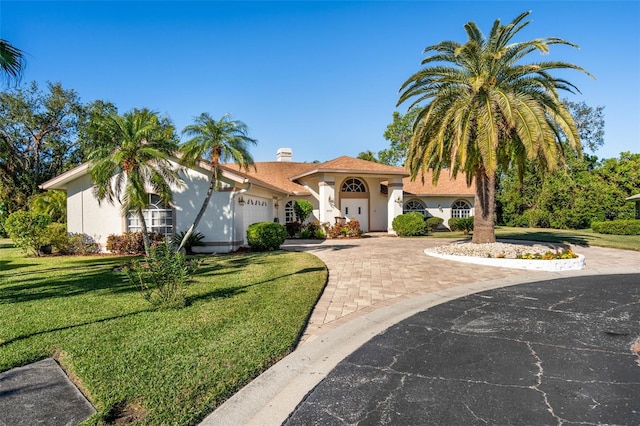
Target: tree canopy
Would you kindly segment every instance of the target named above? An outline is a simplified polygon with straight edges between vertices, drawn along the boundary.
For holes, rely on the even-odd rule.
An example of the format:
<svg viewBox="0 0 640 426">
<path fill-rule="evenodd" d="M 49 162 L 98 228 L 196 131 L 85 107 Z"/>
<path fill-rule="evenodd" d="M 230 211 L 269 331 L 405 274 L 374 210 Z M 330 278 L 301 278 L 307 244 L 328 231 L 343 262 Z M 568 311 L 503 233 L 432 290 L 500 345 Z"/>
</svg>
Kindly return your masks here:
<svg viewBox="0 0 640 426">
<path fill-rule="evenodd" d="M 423 68 L 414 74 L 401 86 L 399 104 L 410 102 L 409 108 L 419 107 L 407 159 L 407 165 L 413 179 L 426 169 L 432 169 L 435 182 L 445 167 L 454 177 L 459 172 L 464 173 L 468 182 L 475 181 L 476 189 L 473 243 L 495 242 L 495 197 L 496 179 L 499 169 L 508 170 L 512 165 L 523 170 L 527 160 L 537 160 L 542 167 L 549 170 L 557 170 L 564 160 L 561 138 L 569 147 L 577 152 L 581 150 L 580 139 L 576 125 L 568 109 L 558 96 L 559 90 L 575 93 L 578 89 L 566 79 L 553 77 L 550 71 L 572 69 L 587 73 L 582 67 L 565 62 L 555 61 L 523 62 L 533 52 L 548 53 L 551 45 L 577 46 L 567 41 L 554 37 L 515 42 L 511 40 L 531 22 L 524 20 L 531 12 L 524 12 L 504 26 L 498 18 L 494 23 L 487 38 L 473 21 L 464 25 L 468 39 L 464 44 L 453 41 L 444 41 L 426 48 L 423 52 L 429 54 L 422 62 Z"/>
</svg>

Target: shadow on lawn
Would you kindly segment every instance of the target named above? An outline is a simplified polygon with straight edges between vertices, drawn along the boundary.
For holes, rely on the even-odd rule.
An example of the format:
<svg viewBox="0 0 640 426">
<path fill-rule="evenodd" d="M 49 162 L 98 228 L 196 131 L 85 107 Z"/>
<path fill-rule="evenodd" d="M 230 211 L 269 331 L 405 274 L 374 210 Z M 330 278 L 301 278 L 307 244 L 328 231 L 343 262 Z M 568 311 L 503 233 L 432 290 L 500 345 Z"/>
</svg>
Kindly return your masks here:
<svg viewBox="0 0 640 426">
<path fill-rule="evenodd" d="M 81 295 L 91 292 L 105 290 L 113 294 L 127 293 L 137 291 L 137 287 L 123 281 L 122 276 L 114 272 L 110 269 L 106 269 L 89 271 L 72 271 L 68 274 L 58 277 L 47 276 L 46 271 L 36 271 L 32 273 L 23 275 L 13 284 L 3 286 L 0 295 L 0 304 L 11 303 L 19 303 L 51 298 L 57 298 Z"/>
<path fill-rule="evenodd" d="M 259 285 L 272 283 L 277 280 L 291 276 L 313 272 L 326 271 L 326 267 L 310 267 L 312 268 L 307 268 L 291 273 L 249 284 L 232 287 L 217 289 L 210 292 L 199 294 L 195 296 L 187 297 L 187 306 L 201 300 L 207 300 L 219 298 L 229 298 L 246 292 L 246 289 Z"/>
<path fill-rule="evenodd" d="M 590 242 L 587 238 L 570 233 L 566 233 L 561 231 L 549 232 L 551 231 L 523 231 L 521 232 L 514 231 L 510 232 L 503 232 L 499 234 L 498 239 L 511 239 L 531 241 L 536 241 L 558 243 L 563 243 L 588 247 Z"/>
<path fill-rule="evenodd" d="M 0 342 L 0 347 L 8 345 L 12 343 L 30 338 L 36 336 L 61 331 L 68 330 L 84 326 L 102 323 L 118 319 L 125 318 L 148 312 L 152 312 L 156 310 L 154 306 L 150 308 L 114 316 L 92 320 L 60 327 L 39 331 L 24 335 L 20 335 L 10 339 Z"/>
</svg>

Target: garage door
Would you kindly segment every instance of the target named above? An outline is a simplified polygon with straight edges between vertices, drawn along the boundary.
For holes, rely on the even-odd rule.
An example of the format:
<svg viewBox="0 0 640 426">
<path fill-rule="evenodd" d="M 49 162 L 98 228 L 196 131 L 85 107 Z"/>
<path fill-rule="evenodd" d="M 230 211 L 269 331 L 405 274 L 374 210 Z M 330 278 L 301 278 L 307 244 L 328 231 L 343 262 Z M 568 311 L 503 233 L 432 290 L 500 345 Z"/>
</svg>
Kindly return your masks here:
<svg viewBox="0 0 640 426">
<path fill-rule="evenodd" d="M 246 241 L 246 230 L 249 225 L 259 222 L 270 222 L 274 220 L 273 213 L 272 200 L 266 198 L 244 195 L 245 204 L 239 208 L 242 210 L 241 216 L 242 220 L 243 237 Z"/>
</svg>

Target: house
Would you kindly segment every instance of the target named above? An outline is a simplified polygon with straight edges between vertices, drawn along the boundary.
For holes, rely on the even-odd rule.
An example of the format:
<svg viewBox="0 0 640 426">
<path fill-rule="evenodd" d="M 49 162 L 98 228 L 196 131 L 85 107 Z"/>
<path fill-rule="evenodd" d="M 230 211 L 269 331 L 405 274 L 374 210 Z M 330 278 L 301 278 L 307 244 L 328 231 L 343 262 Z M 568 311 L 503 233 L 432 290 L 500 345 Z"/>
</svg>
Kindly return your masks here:
<svg viewBox="0 0 640 426">
<path fill-rule="evenodd" d="M 634 201 L 635 203 L 635 217 L 636 219 L 640 219 L 640 194 L 636 194 L 627 198 L 626 197 L 626 201 Z"/>
<path fill-rule="evenodd" d="M 295 220 L 293 205 L 296 200 L 304 199 L 310 201 L 314 208 L 311 220 L 333 223 L 340 218 L 359 221 L 362 230 L 393 233 L 392 222 L 396 216 L 411 211 L 419 211 L 425 215 L 442 217 L 446 222 L 451 217 L 465 217 L 473 215 L 474 187 L 467 187 L 464 179 L 454 180 L 443 173 L 437 186 L 431 185 L 431 175 L 425 175 L 424 184 L 420 178 L 412 182 L 406 169 L 344 156 L 322 163 L 302 163 L 292 161 L 292 149 L 280 148 L 274 162 L 259 162 L 247 172 L 239 170 L 237 165 L 222 165 L 221 189 L 214 193 L 197 230 L 203 234 L 206 246 L 194 248 L 204 252 L 229 252 L 237 249 L 245 243 L 246 229 L 250 224 L 265 221 L 276 221 L 284 224 Z M 95 197 L 88 164 L 83 164 L 42 184 L 40 188 L 63 190 L 67 192 L 68 232 L 89 234 L 104 247 L 108 235 L 141 230 L 136 216 L 106 202 L 99 203 Z M 171 236 L 190 227 L 206 193 L 211 172 L 206 163 L 201 162 L 198 166 L 181 173 L 186 186 L 174 189 L 174 202 L 170 205 L 163 205 L 154 194 L 149 194 L 149 207 L 145 212 L 148 230 Z"/>
</svg>

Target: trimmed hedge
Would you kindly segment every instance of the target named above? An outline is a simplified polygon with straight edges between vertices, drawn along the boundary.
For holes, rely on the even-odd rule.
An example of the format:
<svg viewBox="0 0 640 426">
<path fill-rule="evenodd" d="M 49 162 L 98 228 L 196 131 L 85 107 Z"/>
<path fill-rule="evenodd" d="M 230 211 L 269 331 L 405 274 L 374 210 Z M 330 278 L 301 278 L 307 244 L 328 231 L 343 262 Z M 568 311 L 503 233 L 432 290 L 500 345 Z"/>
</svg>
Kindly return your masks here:
<svg viewBox="0 0 640 426">
<path fill-rule="evenodd" d="M 436 230 L 444 221 L 444 219 L 439 217 L 430 217 L 426 219 L 425 218 L 425 222 L 428 232 L 432 232 Z"/>
<path fill-rule="evenodd" d="M 261 251 L 268 251 L 277 250 L 285 242 L 287 235 L 287 231 L 283 225 L 273 222 L 260 222 L 250 225 L 247 229 L 247 242 L 252 250 Z"/>
<path fill-rule="evenodd" d="M 128 231 L 121 235 L 112 234 L 108 236 L 106 244 L 106 249 L 115 254 L 144 254 L 145 252 L 142 232 L 132 232 Z M 152 246 L 164 241 L 165 237 L 164 235 L 152 232 L 149 232 L 149 236 Z"/>
<path fill-rule="evenodd" d="M 595 221 L 590 224 L 593 231 L 601 234 L 624 235 L 640 235 L 640 220 L 615 220 L 611 221 Z"/>
<path fill-rule="evenodd" d="M 392 222 L 392 226 L 395 232 L 400 236 L 422 236 L 427 235 L 427 226 L 422 213 L 416 212 L 412 212 L 404 214 L 395 217 Z"/>
</svg>

